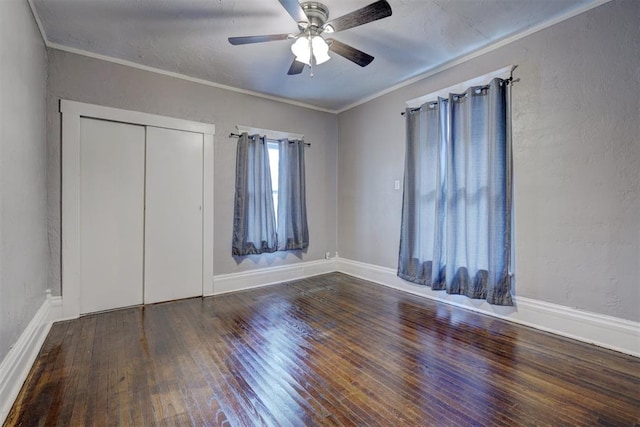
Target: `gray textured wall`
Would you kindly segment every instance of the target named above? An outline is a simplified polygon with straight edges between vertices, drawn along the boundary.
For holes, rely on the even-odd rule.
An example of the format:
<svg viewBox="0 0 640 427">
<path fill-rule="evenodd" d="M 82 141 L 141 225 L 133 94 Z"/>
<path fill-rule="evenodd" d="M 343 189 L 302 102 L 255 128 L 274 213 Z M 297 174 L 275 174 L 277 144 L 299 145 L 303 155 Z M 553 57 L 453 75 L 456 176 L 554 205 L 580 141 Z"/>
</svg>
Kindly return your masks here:
<svg viewBox="0 0 640 427">
<path fill-rule="evenodd" d="M 49 285 L 55 294 L 60 294 L 60 194 L 61 184 L 59 99 L 65 99 L 215 124 L 216 128 L 214 144 L 214 235 L 214 274 L 225 274 L 267 266 L 323 259 L 326 251 L 334 252 L 336 248 L 336 219 L 337 119 L 336 115 L 242 94 L 49 48 L 49 73 L 47 95 L 47 173 L 52 179 L 48 179 L 48 224 L 50 248 L 52 257 L 49 269 Z M 307 202 L 310 237 L 310 248 L 301 258 L 292 253 L 250 257 L 237 264 L 231 254 L 231 246 L 236 140 L 228 138 L 229 133 L 234 132 L 236 124 L 304 134 L 311 147 L 306 150 L 307 182 Z"/>
<path fill-rule="evenodd" d="M 341 257 L 382 266 L 395 268 L 397 264 L 402 192 L 394 190 L 393 180 L 403 178 L 405 120 L 399 115 L 408 100 L 512 64 L 520 65 L 514 74 L 521 79 L 513 88 L 513 134 L 516 271 L 516 295 L 527 297 L 631 320 L 640 320 L 640 67 L 640 1 L 625 0 L 611 2 L 531 35 L 443 72 L 390 93 L 339 115 L 339 137 L 338 244 Z"/>
<path fill-rule="evenodd" d="M 22 0 L 2 0 L 0 4 L 0 361 L 4 358 L 44 301 L 46 288 L 48 255 L 46 238 L 45 115 L 46 51 L 27 2 Z"/>
<path fill-rule="evenodd" d="M 299 261 L 294 255 L 258 257 L 237 265 L 229 253 L 231 230 L 235 144 L 226 137 L 236 123 L 303 133 L 313 145 L 308 152 L 309 211 L 312 243 L 305 260 L 321 259 L 325 251 L 334 251 L 337 243 L 341 257 L 392 268 L 396 266 L 400 215 L 401 192 L 393 189 L 393 180 L 402 178 L 404 149 L 404 121 L 399 114 L 407 100 L 511 64 L 519 64 L 513 96 L 517 295 L 632 320 L 640 320 L 639 145 L 639 39 L 640 1 L 614 1 L 348 111 L 337 116 L 205 86 L 55 50 L 48 51 L 50 72 L 47 99 L 47 148 L 48 198 L 49 243 L 52 256 L 48 279 L 55 293 L 60 291 L 60 134 L 57 101 L 63 98 L 217 124 L 215 148 L 215 274 L 220 274 Z"/>
</svg>

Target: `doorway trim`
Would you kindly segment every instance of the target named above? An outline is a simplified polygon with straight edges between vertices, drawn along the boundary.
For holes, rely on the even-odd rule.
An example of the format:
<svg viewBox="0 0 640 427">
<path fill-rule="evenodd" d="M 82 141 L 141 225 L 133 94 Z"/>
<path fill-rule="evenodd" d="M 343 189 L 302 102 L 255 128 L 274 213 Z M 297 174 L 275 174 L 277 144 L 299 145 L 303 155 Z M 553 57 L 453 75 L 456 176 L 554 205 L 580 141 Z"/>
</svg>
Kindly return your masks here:
<svg viewBox="0 0 640 427">
<path fill-rule="evenodd" d="M 202 295 L 209 295 L 213 293 L 214 197 L 213 193 L 214 169 L 214 153 L 213 144 L 215 132 L 215 125 L 120 109 L 66 100 L 60 100 L 60 110 L 62 117 L 62 222 L 61 234 L 62 314 L 64 318 L 77 318 L 80 314 L 80 223 L 80 121 L 82 117 L 192 132 L 203 134 L 203 248 Z"/>
</svg>

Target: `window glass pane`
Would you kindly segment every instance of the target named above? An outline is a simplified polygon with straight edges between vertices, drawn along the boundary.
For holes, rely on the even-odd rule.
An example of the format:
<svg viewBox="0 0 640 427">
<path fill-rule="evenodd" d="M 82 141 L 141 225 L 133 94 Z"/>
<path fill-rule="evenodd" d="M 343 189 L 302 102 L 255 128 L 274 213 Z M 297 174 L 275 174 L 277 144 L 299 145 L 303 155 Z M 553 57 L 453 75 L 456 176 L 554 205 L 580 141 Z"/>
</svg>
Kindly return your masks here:
<svg viewBox="0 0 640 427">
<path fill-rule="evenodd" d="M 279 157 L 279 148 L 277 143 L 268 142 L 268 148 L 270 167 L 272 185 L 272 189 L 274 209 L 277 224 L 278 201 L 278 197 Z"/>
</svg>

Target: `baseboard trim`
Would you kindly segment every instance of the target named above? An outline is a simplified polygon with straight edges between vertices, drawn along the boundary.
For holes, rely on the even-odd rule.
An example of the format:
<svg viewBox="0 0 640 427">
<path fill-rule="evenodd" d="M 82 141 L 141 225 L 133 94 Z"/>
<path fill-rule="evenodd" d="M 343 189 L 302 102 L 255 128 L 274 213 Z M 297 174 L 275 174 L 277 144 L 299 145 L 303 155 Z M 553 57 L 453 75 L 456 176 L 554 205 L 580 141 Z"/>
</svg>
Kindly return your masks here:
<svg viewBox="0 0 640 427">
<path fill-rule="evenodd" d="M 301 279 L 337 271 L 335 259 L 328 260 L 323 260 L 303 262 L 281 266 L 269 267 L 244 272 L 216 275 L 213 279 L 213 293 L 210 295 L 216 295 L 271 285 L 288 281 Z"/>
<path fill-rule="evenodd" d="M 395 269 L 373 265 L 341 258 L 336 259 L 336 270 L 343 273 L 406 292 L 496 317 L 541 330 L 635 356 L 640 358 L 640 323 L 618 318 L 580 310 L 574 308 L 523 297 L 514 297 L 514 307 L 493 306 L 481 300 L 474 300 L 458 295 L 450 295 L 440 291 L 433 291 L 429 287 L 412 284 L 399 278 Z"/>
<path fill-rule="evenodd" d="M 523 297 L 514 297 L 514 307 L 491 306 L 484 301 L 470 299 L 459 295 L 451 295 L 407 282 L 397 277 L 395 269 L 339 258 L 327 260 L 312 261 L 215 276 L 213 280 L 213 295 L 256 288 L 333 272 L 339 272 L 420 296 L 507 320 L 516 323 L 635 356 L 640 358 L 640 323 Z M 62 298 L 48 296 L 14 346 L 0 364 L 0 425 L 4 422 L 32 366 L 53 322 L 64 320 Z"/>
<path fill-rule="evenodd" d="M 60 297 L 52 297 L 48 294 L 45 300 L 14 345 L 0 364 L 0 425 L 3 424 L 27 376 L 54 321 L 61 317 L 62 309 L 62 302 Z"/>
</svg>

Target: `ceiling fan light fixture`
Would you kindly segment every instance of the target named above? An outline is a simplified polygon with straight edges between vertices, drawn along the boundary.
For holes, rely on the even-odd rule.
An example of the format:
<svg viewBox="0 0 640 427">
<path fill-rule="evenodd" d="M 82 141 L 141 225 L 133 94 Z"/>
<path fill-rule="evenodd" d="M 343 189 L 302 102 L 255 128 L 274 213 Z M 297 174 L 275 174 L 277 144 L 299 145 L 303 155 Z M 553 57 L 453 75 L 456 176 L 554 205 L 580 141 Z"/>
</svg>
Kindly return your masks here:
<svg viewBox="0 0 640 427">
<path fill-rule="evenodd" d="M 295 56 L 297 61 L 309 65 L 310 63 L 310 51 L 308 39 L 305 37 L 300 37 L 292 44 L 291 49 L 292 52 Z"/>
<path fill-rule="evenodd" d="M 313 36 L 309 38 L 305 37 L 301 37 L 296 40 L 291 47 L 291 49 L 296 58 L 296 61 L 303 63 L 307 65 L 311 65 L 311 53 L 315 58 L 315 65 L 321 64 L 329 60 L 331 58 L 328 54 L 329 46 L 323 38 L 319 36 Z"/>
<path fill-rule="evenodd" d="M 328 54 L 329 46 L 323 38 L 319 36 L 312 37 L 312 49 L 316 60 L 316 64 L 321 64 L 329 60 L 330 58 Z"/>
<path fill-rule="evenodd" d="M 316 1 L 284 0 L 278 0 L 291 17 L 297 22 L 299 31 L 298 35 L 290 33 L 234 37 L 228 37 L 229 44 L 236 45 L 295 39 L 294 43 L 290 46 L 295 57 L 291 64 L 287 73 L 289 75 L 297 75 L 301 73 L 307 64 L 311 69 L 310 77 L 313 77 L 313 71 L 314 67 L 331 59 L 327 51 L 329 51 L 362 67 L 367 66 L 373 61 L 374 57 L 351 46 L 331 38 L 324 39 L 323 35 L 341 31 L 356 27 L 391 16 L 392 10 L 387 0 L 378 0 L 366 6 L 329 21 L 329 10 L 327 6 Z"/>
</svg>

